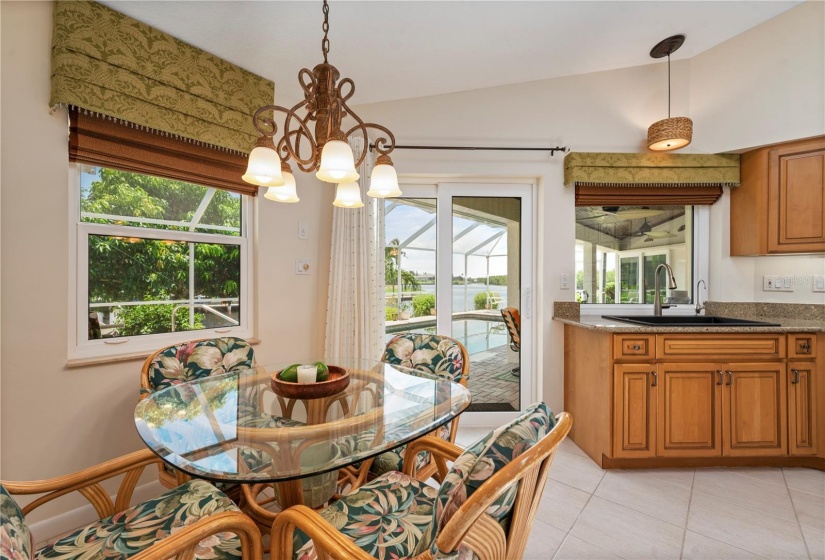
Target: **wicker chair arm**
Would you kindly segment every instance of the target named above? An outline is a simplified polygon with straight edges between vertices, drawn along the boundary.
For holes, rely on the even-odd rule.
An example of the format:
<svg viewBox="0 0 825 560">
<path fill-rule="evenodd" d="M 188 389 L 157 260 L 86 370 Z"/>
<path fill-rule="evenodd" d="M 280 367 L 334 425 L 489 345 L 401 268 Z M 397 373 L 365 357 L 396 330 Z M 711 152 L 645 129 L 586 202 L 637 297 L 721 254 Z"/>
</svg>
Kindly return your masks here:
<svg viewBox="0 0 825 560">
<path fill-rule="evenodd" d="M 452 443 L 433 436 L 426 436 L 408 443 L 406 448 L 402 472 L 410 476 L 415 476 L 415 459 L 418 454 L 425 451 L 430 452 L 437 465 L 438 473 L 442 479 L 448 472 L 446 461 L 454 461 L 463 451 L 463 449 Z"/>
<path fill-rule="evenodd" d="M 372 560 L 374 558 L 358 547 L 354 543 L 325 520 L 322 516 L 312 509 L 302 505 L 296 505 L 278 514 L 272 526 L 270 560 L 293 560 L 293 534 L 296 527 L 307 534 L 313 541 L 320 558 L 328 557 L 337 560 Z"/>
<path fill-rule="evenodd" d="M 161 462 L 161 459 L 150 450 L 144 449 L 70 474 L 42 480 L 21 482 L 11 481 L 2 481 L 3 485 L 11 495 L 45 494 L 25 506 L 22 510 L 25 516 L 39 506 L 71 492 L 78 491 L 85 496 L 95 508 L 101 519 L 128 508 L 132 493 L 145 466 Z M 126 473 L 118 491 L 116 500 L 113 504 L 108 494 L 98 482 Z"/>
<path fill-rule="evenodd" d="M 234 533 L 240 540 L 242 549 L 241 560 L 258 560 L 263 558 L 263 546 L 260 532 L 254 521 L 239 511 L 227 511 L 205 517 L 190 525 L 184 527 L 172 534 L 155 543 L 150 547 L 132 557 L 131 560 L 166 560 L 172 558 L 176 560 L 190 560 L 193 556 L 195 549 L 200 541 L 212 535 L 224 532 Z"/>
</svg>

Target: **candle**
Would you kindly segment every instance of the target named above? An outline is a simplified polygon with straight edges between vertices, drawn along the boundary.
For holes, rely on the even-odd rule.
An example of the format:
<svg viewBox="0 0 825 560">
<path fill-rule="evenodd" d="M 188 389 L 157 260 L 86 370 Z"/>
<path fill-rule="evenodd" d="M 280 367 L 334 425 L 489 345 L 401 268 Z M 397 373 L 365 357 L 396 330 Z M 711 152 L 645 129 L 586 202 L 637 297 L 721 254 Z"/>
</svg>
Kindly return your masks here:
<svg viewBox="0 0 825 560">
<path fill-rule="evenodd" d="M 315 383 L 317 376 L 317 369 L 315 365 L 302 365 L 297 368 L 297 381 L 300 383 Z"/>
</svg>

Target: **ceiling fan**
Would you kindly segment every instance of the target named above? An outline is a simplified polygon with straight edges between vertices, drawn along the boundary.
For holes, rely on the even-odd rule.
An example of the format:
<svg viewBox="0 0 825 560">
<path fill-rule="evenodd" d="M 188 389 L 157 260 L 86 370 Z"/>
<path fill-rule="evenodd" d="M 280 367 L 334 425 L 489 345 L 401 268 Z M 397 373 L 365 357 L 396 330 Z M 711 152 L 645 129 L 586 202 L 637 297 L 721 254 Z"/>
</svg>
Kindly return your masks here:
<svg viewBox="0 0 825 560">
<path fill-rule="evenodd" d="M 618 206 L 602 206 L 603 214 L 599 214 L 583 218 L 580 220 L 586 220 L 606 218 L 610 218 L 617 221 L 628 221 L 656 216 L 664 213 L 664 210 L 652 209 L 648 207 L 632 208 L 622 208 Z"/>
<path fill-rule="evenodd" d="M 646 237 L 645 242 L 649 242 L 649 240 L 676 237 L 676 234 L 668 231 L 654 231 L 645 217 L 644 221 L 635 235 L 641 237 Z"/>
</svg>

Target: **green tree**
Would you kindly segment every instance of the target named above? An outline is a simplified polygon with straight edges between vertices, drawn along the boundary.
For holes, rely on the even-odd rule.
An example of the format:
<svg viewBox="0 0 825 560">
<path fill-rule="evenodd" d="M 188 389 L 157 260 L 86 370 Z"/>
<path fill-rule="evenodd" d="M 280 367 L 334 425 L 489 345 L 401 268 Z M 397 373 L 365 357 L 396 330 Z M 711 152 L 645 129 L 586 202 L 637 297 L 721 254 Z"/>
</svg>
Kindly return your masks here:
<svg viewBox="0 0 825 560">
<path fill-rule="evenodd" d="M 195 297 L 239 297 L 240 275 L 240 246 L 231 244 L 191 243 L 133 237 L 128 238 L 105 235 L 89 235 L 89 302 L 104 302 L 185 299 L 189 298 L 189 251 L 193 251 L 195 275 Z M 204 187 L 182 182 L 102 168 L 99 176 L 82 195 L 81 208 L 84 213 L 190 222 L 207 192 Z M 215 190 L 207 208 L 199 220 L 200 224 L 240 227 L 240 197 L 223 190 Z M 123 309 L 122 318 L 129 318 L 127 331 L 143 332 L 154 329 L 149 323 L 166 322 L 165 315 L 172 311 Z M 185 231 L 189 226 L 142 224 L 145 228 Z M 87 221 L 112 224 L 112 218 L 83 218 Z M 146 322 L 145 328 L 138 325 L 140 321 Z"/>
</svg>

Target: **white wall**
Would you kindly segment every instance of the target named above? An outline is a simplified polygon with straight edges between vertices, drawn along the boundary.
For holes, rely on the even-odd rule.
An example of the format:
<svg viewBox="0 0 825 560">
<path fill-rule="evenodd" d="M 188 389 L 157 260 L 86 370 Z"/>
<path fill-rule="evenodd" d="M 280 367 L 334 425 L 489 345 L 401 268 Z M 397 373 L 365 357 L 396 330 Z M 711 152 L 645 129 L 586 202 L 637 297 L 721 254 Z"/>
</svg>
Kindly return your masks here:
<svg viewBox="0 0 825 560">
<path fill-rule="evenodd" d="M 690 114 L 695 123 L 693 151 L 709 153 L 746 149 L 779 142 L 825 134 L 825 3 L 809 1 L 691 59 Z M 728 192 L 711 209 L 711 253 L 709 298 L 720 301 L 754 301 L 796 303 L 825 303 L 825 294 L 811 292 L 811 276 L 825 274 L 825 255 L 809 256 L 730 257 L 728 220 L 730 214 Z M 762 291 L 762 275 L 794 275 L 799 281 L 793 293 Z"/>
<path fill-rule="evenodd" d="M 0 438 L 0 470 L 4 479 L 29 480 L 65 474 L 143 447 L 134 428 L 133 413 L 138 394 L 141 360 L 67 370 L 68 280 L 68 180 L 67 119 L 65 110 L 49 112 L 50 56 L 53 2 L 2 2 L 2 90 L 2 205 L 2 361 L 0 365 L 0 393 L 2 416 Z M 322 355 L 328 277 L 333 189 L 308 176 L 298 177 L 300 204 L 276 204 L 259 197 L 257 224 L 257 285 L 258 335 L 262 342 L 254 348 L 261 364 Z M 313 268 L 311 276 L 295 276 L 294 263 L 296 257 L 308 258 Z M 297 241 L 298 220 L 309 223 L 309 241 Z"/>
<path fill-rule="evenodd" d="M 358 106 L 362 118 L 387 125 L 395 134 L 399 144 L 437 144 L 543 146 L 564 145 L 575 151 L 644 152 L 647 126 L 666 115 L 667 81 L 663 62 L 639 67 L 430 97 Z M 691 60 L 673 63 L 673 115 L 690 115 L 696 122 L 693 144 L 683 152 L 721 152 L 823 133 L 823 73 L 822 3 L 811 2 L 796 8 Z M 574 271 L 574 192 L 563 187 L 562 157 L 531 153 L 398 151 L 392 155 L 400 174 L 522 176 L 537 177 L 540 187 L 538 205 L 539 283 L 536 290 L 541 313 L 536 321 L 543 346 L 540 367 L 544 387 L 543 398 L 556 410 L 563 408 L 563 339 L 561 326 L 551 321 L 553 300 L 573 301 L 573 290 L 559 290 L 558 275 Z M 711 298 L 733 300 L 765 299 L 753 290 L 755 273 L 763 268 L 803 270 L 822 269 L 820 257 L 733 259 L 727 256 L 727 196 L 713 207 L 711 223 L 713 245 Z M 755 87 L 730 97 L 724 92 L 741 82 L 763 82 L 763 90 Z M 781 77 L 781 85 L 771 84 L 775 76 Z M 726 60 L 737 60 L 734 70 Z"/>
</svg>

